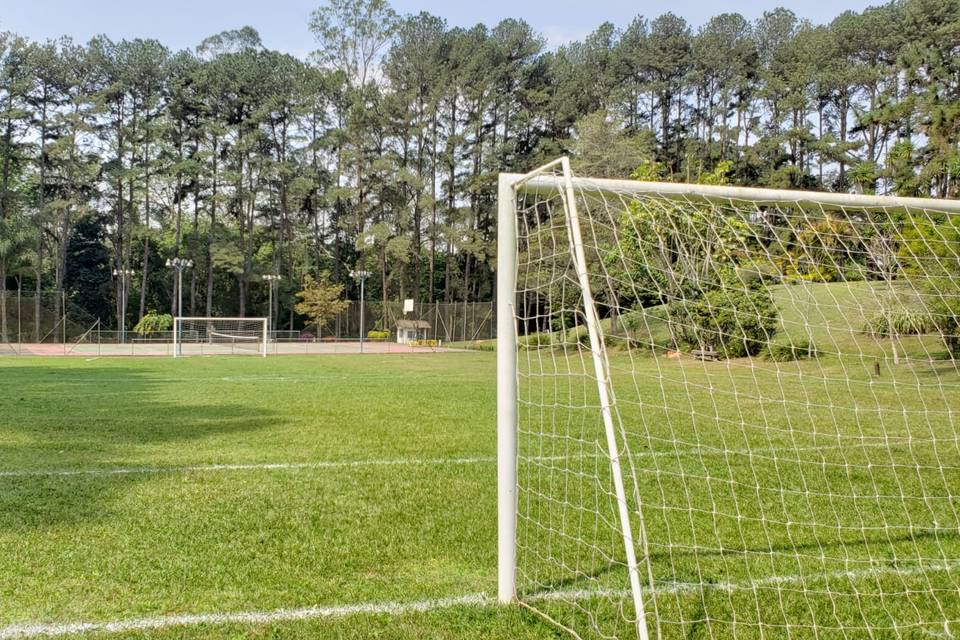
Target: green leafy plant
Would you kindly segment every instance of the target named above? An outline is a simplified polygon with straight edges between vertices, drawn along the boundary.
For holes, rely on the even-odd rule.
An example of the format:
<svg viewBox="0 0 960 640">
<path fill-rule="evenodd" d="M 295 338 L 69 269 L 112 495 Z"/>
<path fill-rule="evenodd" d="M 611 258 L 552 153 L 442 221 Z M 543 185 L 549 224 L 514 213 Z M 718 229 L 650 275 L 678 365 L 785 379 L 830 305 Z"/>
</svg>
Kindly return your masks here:
<svg viewBox="0 0 960 640">
<path fill-rule="evenodd" d="M 138 322 L 133 331 L 140 336 L 147 337 L 171 330 L 173 323 L 173 317 L 169 314 L 160 314 L 155 311 L 151 310 Z"/>
<path fill-rule="evenodd" d="M 929 333 L 935 330 L 936 326 L 930 314 L 925 311 L 903 307 L 893 310 L 879 312 L 864 323 L 863 332 L 875 337 L 918 335 Z"/>
<path fill-rule="evenodd" d="M 766 357 L 770 360 L 776 362 L 786 362 L 818 357 L 819 353 L 815 345 L 806 339 L 794 339 L 785 342 L 777 341 L 772 341 L 768 343 L 766 351 Z"/>
<path fill-rule="evenodd" d="M 678 328 L 677 334 L 681 343 L 689 348 L 716 352 L 720 358 L 731 358 L 758 355 L 777 331 L 779 312 L 769 291 L 765 288 L 748 289 L 739 284 L 725 282 L 715 289 L 706 291 L 701 297 L 683 300 L 670 305 L 669 312 L 671 323 Z"/>
<path fill-rule="evenodd" d="M 323 326 L 328 320 L 347 308 L 348 302 L 342 299 L 343 285 L 331 283 L 328 272 L 323 272 L 317 280 L 307 273 L 303 279 L 303 289 L 296 294 L 300 301 L 295 306 L 296 312 L 308 317 L 310 321 L 316 328 L 319 336 Z"/>
</svg>

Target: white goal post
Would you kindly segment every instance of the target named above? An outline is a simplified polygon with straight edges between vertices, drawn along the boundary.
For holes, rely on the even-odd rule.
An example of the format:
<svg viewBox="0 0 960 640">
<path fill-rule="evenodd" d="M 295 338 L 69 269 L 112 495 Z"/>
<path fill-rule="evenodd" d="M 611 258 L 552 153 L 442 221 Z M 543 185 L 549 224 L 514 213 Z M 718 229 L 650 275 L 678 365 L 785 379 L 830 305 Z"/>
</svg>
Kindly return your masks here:
<svg viewBox="0 0 960 640">
<path fill-rule="evenodd" d="M 174 322 L 174 357 L 181 357 L 191 355 L 257 355 L 266 357 L 268 349 L 268 318 L 175 317 Z"/>
<path fill-rule="evenodd" d="M 497 339 L 498 601 L 523 605 L 576 637 L 630 638 L 715 637 L 899 637 L 918 633 L 953 638 L 960 626 L 960 201 L 575 177 L 565 157 L 527 174 L 500 174 L 498 190 Z"/>
</svg>

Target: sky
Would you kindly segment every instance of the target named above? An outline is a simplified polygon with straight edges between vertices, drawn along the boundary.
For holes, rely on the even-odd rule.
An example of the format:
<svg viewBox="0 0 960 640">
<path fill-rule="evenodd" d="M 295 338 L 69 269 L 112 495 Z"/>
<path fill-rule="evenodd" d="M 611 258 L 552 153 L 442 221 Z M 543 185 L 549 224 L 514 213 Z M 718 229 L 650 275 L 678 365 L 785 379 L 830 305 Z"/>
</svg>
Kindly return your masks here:
<svg viewBox="0 0 960 640">
<path fill-rule="evenodd" d="M 314 41 L 306 26 L 308 16 L 323 0 L 0 0 L 0 31 L 12 31 L 36 40 L 68 35 L 81 43 L 102 32 L 114 40 L 133 37 L 156 38 L 173 49 L 192 48 L 206 37 L 222 31 L 248 25 L 258 30 L 266 47 L 303 57 L 314 49 Z M 720 12 L 738 12 L 751 19 L 776 6 L 784 6 L 816 23 L 826 22 L 846 9 L 861 10 L 870 5 L 882 4 L 882 0 L 674 0 L 668 2 L 644 0 L 392 0 L 391 4 L 401 14 L 426 11 L 445 18 L 450 25 L 469 26 L 481 22 L 492 25 L 504 18 L 523 18 L 545 37 L 550 47 L 582 38 L 605 20 L 624 27 L 636 15 L 655 17 L 668 9 L 697 25 Z"/>
</svg>

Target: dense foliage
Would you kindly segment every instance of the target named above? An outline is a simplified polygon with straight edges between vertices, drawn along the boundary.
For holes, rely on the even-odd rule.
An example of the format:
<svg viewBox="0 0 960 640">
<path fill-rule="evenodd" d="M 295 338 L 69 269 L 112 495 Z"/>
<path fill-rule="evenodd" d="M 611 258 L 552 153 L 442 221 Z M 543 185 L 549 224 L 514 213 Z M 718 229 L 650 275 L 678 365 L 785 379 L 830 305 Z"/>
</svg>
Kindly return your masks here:
<svg viewBox="0 0 960 640">
<path fill-rule="evenodd" d="M 306 317 L 316 330 L 318 336 L 321 335 L 322 330 L 327 321 L 346 308 L 348 304 L 342 297 L 343 285 L 330 283 L 328 272 L 323 272 L 316 280 L 309 274 L 305 274 L 303 278 L 303 289 L 296 294 L 299 301 L 295 306 L 296 312 Z"/>
<path fill-rule="evenodd" d="M 674 328 L 680 345 L 693 349 L 715 353 L 721 358 L 733 358 L 757 355 L 767 346 L 769 340 L 777 332 L 779 312 L 768 288 L 744 288 L 740 283 L 724 282 L 705 291 L 698 297 L 676 301 L 668 309 L 669 321 Z"/>
<path fill-rule="evenodd" d="M 128 314 L 139 320 L 151 308 L 172 308 L 174 277 L 163 265 L 168 257 L 190 257 L 196 266 L 185 275 L 184 311 L 192 315 L 262 315 L 268 292 L 259 275 L 280 273 L 280 327 L 303 323 L 294 313 L 298 284 L 325 271 L 356 298 L 349 270 L 358 266 L 375 273 L 368 284 L 380 299 L 479 300 L 493 296 L 495 177 L 500 170 L 526 170 L 562 153 L 571 153 L 584 173 L 623 176 L 638 166 L 655 169 L 655 178 L 693 180 L 718 169 L 734 184 L 956 197 L 960 181 L 960 4 L 941 0 L 900 0 L 859 13 L 845 12 L 827 25 L 811 25 L 782 8 L 751 22 L 736 14 L 720 14 L 695 27 L 671 13 L 622 25 L 603 24 L 585 39 L 551 51 L 529 25 L 509 18 L 492 27 L 453 28 L 432 14 L 398 17 L 384 0 L 332 0 L 312 14 L 309 24 L 319 49 L 308 61 L 265 48 L 252 27 L 210 36 L 192 51 L 173 51 L 154 40 L 31 41 L 12 33 L 0 34 L 0 287 L 63 291 L 86 302 L 106 298 L 114 318 L 121 312 L 115 270 L 134 269 Z M 797 277 L 836 279 L 800 263 Z"/>
</svg>

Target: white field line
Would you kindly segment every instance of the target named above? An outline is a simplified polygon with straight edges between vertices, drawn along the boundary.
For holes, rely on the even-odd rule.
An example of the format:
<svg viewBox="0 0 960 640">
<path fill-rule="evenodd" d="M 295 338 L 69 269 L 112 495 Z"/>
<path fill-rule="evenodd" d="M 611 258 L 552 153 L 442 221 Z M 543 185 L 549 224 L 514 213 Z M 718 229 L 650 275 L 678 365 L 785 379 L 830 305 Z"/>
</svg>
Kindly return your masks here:
<svg viewBox="0 0 960 640">
<path fill-rule="evenodd" d="M 249 624 L 256 625 L 323 618 L 338 618 L 357 614 L 378 615 L 399 615 L 437 610 L 459 605 L 489 605 L 495 601 L 483 594 L 471 594 L 465 596 L 405 603 L 394 602 L 378 603 L 361 603 L 349 605 L 225 613 L 187 614 L 102 622 L 44 623 L 18 624 L 0 628 L 0 639 L 5 640 L 58 636 L 81 633 L 100 632 L 120 633 L 209 624 Z"/>
<path fill-rule="evenodd" d="M 662 582 L 652 589 L 647 586 L 641 588 L 648 595 L 669 595 L 713 591 L 732 592 L 782 587 L 801 587 L 805 589 L 813 583 L 844 579 L 854 581 L 877 577 L 894 577 L 903 578 L 933 572 L 949 572 L 960 569 L 960 560 L 931 562 L 923 565 L 913 564 L 897 567 L 881 565 L 863 569 L 851 569 L 820 573 L 769 576 L 742 582 Z M 577 589 L 544 592 L 533 594 L 527 599 L 531 601 L 575 601 L 599 597 L 614 598 L 629 598 L 629 591 L 625 589 Z"/>
<path fill-rule="evenodd" d="M 236 624 L 259 625 L 326 618 L 339 618 L 356 615 L 387 615 L 394 616 L 432 611 L 458 606 L 496 606 L 496 600 L 482 592 L 453 597 L 410 602 L 359 603 L 337 606 L 318 606 L 302 608 L 225 613 L 184 614 L 102 622 L 27 623 L 0 627 L 0 640 L 19 640 L 42 637 L 52 637 L 93 632 L 123 633 L 212 624 Z M 898 567 L 878 566 L 867 569 L 838 571 L 817 574 L 774 576 L 736 583 L 695 583 L 669 582 L 646 591 L 648 595 L 667 595 L 698 592 L 710 590 L 738 591 L 789 586 L 805 586 L 809 583 L 840 579 L 859 580 L 881 576 L 907 577 L 928 572 L 952 571 L 960 567 L 960 561 Z M 566 590 L 533 594 L 524 600 L 528 603 L 542 601 L 570 601 L 597 598 L 629 598 L 629 590 L 592 590 Z"/>
<path fill-rule="evenodd" d="M 8 470 L 0 471 L 0 477 L 63 476 L 73 476 L 90 475 L 99 476 L 145 474 L 246 471 L 251 470 L 290 470 L 313 469 L 332 469 L 362 467 L 395 466 L 466 465 L 496 462 L 496 458 L 491 456 L 483 457 L 437 458 L 411 458 L 305 462 L 293 463 L 207 464 L 209 465 L 124 467 L 95 469 L 50 469 L 28 470 Z M 541 458 L 546 462 L 552 458 Z M 561 456 L 551 459 L 560 460 Z"/>
<path fill-rule="evenodd" d="M 298 462 L 290 463 L 250 463 L 171 466 L 114 467 L 110 468 L 68 469 L 36 469 L 0 470 L 0 478 L 94 476 L 194 473 L 270 470 L 285 471 L 374 467 L 467 465 L 496 463 L 496 456 L 477 456 L 473 457 L 439 458 L 412 458 Z M 897 444 L 875 443 L 858 444 L 851 443 L 842 445 L 831 445 L 790 448 L 790 447 L 758 449 L 724 449 L 706 446 L 675 450 L 642 451 L 631 454 L 635 458 L 649 458 L 710 455 L 759 456 L 826 450 L 876 448 L 893 446 Z M 522 461 L 539 463 L 598 457 L 602 454 L 567 455 L 524 457 Z"/>
</svg>

